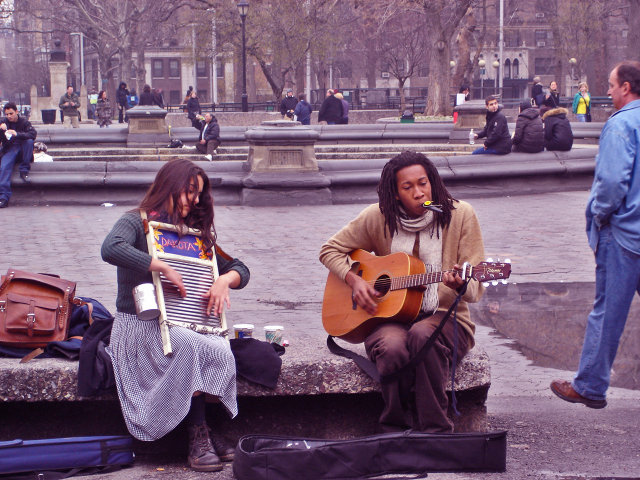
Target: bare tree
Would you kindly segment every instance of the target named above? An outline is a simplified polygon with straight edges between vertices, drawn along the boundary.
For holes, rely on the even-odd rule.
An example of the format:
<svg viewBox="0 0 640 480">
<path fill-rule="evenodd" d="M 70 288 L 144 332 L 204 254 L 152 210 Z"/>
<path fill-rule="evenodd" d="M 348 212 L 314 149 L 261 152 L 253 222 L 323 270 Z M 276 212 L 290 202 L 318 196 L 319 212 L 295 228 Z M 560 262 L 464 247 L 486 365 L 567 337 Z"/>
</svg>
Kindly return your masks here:
<svg viewBox="0 0 640 480">
<path fill-rule="evenodd" d="M 32 18 L 27 29 L 16 28 L 16 32 L 33 33 L 45 31 L 50 34 L 78 32 L 82 33 L 89 44 L 97 53 L 103 78 L 108 78 L 110 96 L 114 93 L 113 81 L 114 73 L 118 70 L 118 77 L 128 83 L 135 82 L 133 52 L 143 52 L 162 25 L 166 23 L 176 11 L 184 7 L 190 8 L 188 0 L 174 2 L 166 0 L 24 0 L 21 2 L 23 14 Z M 136 64 L 136 69 L 144 71 L 144 53 Z"/>
<path fill-rule="evenodd" d="M 586 76 L 589 81 L 590 89 L 594 95 L 605 95 L 607 90 L 606 78 L 615 61 L 610 50 L 611 43 L 607 40 L 610 32 L 610 23 L 613 19 L 622 17 L 624 2 L 605 0 L 547 0 L 547 10 L 550 14 L 550 22 L 554 37 L 555 45 L 561 65 L 567 62 L 569 58 L 576 58 L 577 62 L 575 67 L 578 77 Z"/>
<path fill-rule="evenodd" d="M 379 32 L 380 38 L 379 43 L 381 47 L 381 59 L 387 66 L 389 73 L 397 79 L 400 98 L 400 112 L 404 111 L 406 107 L 406 96 L 404 88 L 405 83 L 415 74 L 423 61 L 426 48 L 422 18 L 407 12 L 394 12 L 388 16 L 383 28 Z"/>
<path fill-rule="evenodd" d="M 275 100 L 279 100 L 286 86 L 302 89 L 303 85 L 296 85 L 296 74 L 303 66 L 308 53 L 314 44 L 322 43 L 324 38 L 330 33 L 328 26 L 332 17 L 330 13 L 339 0 L 280 0 L 275 8 L 274 4 L 267 2 L 252 2 L 246 21 L 246 33 L 247 53 L 256 60 L 272 91 Z M 239 48 L 241 44 L 239 36 L 240 31 L 235 2 L 227 1 L 224 8 L 220 8 L 221 25 L 226 25 L 221 30 L 221 34 Z"/>
<path fill-rule="evenodd" d="M 640 0 L 628 0 L 628 6 L 625 12 L 625 16 L 628 22 L 627 37 L 626 59 L 640 61 L 640 50 L 638 47 L 640 44 Z"/>
</svg>

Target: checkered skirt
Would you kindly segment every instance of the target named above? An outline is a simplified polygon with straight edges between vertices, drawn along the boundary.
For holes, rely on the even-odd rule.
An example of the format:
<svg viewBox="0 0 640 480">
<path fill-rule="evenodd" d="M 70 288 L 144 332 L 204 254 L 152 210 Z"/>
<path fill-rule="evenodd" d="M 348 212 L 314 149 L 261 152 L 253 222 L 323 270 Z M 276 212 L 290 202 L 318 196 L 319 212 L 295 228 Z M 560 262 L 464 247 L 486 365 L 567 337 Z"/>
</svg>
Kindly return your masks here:
<svg viewBox="0 0 640 480">
<path fill-rule="evenodd" d="M 189 410 L 192 394 L 197 391 L 205 392 L 219 398 L 232 418 L 237 415 L 235 361 L 227 340 L 220 336 L 200 334 L 181 327 L 170 327 L 170 336 L 173 352 L 171 356 L 164 356 L 158 320 L 142 321 L 135 315 L 117 312 L 112 329 L 110 345 L 107 350 L 112 359 L 118 394 L 124 418 L 129 431 L 136 438 L 146 441 L 156 440 L 174 429 L 186 416 Z"/>
</svg>

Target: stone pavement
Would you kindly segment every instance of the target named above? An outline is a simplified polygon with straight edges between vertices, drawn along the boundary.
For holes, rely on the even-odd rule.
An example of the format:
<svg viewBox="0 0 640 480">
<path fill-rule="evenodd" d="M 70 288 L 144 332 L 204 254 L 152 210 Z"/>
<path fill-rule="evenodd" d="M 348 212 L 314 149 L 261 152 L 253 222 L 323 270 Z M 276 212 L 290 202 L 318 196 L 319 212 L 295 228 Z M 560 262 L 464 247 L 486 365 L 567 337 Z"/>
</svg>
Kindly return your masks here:
<svg viewBox="0 0 640 480">
<path fill-rule="evenodd" d="M 431 474 L 429 478 L 442 479 L 484 478 L 513 479 L 529 478 L 550 479 L 640 478 L 640 434 L 637 428 L 640 418 L 640 391 L 611 388 L 609 395 L 609 407 L 600 411 L 566 403 L 555 398 L 547 388 L 553 378 L 570 378 L 571 372 L 535 366 L 488 327 L 478 327 L 478 341 L 490 355 L 493 380 L 487 405 L 492 428 L 509 430 L 508 471 L 504 474 Z M 327 355 L 320 319 L 320 312 L 326 271 L 317 259 L 318 248 L 326 239 L 361 210 L 364 205 L 337 205 L 331 206 L 281 207 L 220 207 L 215 210 L 220 243 L 227 251 L 243 260 L 251 268 L 252 278 L 246 289 L 233 293 L 229 323 L 252 322 L 259 333 L 266 324 L 282 324 L 292 346 L 303 346 L 310 357 Z M 520 283 L 553 282 L 594 282 L 593 256 L 586 243 L 583 214 L 587 191 L 508 197 L 476 198 L 472 201 L 481 222 L 487 256 L 510 258 L 513 264 L 512 281 Z M 78 294 L 98 299 L 114 311 L 115 269 L 100 260 L 99 245 L 115 221 L 128 207 L 96 207 L 29 207 L 13 206 L 0 211 L 0 231 L 2 235 L 0 273 L 10 267 L 39 272 L 55 273 L 78 282 Z M 112 474 L 87 477 L 95 479 L 146 478 L 204 479 L 204 475 L 185 470 L 180 462 L 143 458 L 133 468 Z M 208 474 L 206 478 L 231 479 L 232 475 L 228 466 L 221 474 Z M 536 321 L 532 313 L 522 321 Z"/>
</svg>

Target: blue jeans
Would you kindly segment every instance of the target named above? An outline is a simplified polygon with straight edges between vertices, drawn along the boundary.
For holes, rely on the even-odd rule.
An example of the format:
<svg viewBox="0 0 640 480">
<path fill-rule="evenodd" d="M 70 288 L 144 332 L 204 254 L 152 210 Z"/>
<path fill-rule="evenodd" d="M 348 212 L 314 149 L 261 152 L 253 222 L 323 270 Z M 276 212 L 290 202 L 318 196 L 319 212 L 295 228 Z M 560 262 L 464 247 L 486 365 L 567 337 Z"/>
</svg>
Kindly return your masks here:
<svg viewBox="0 0 640 480">
<path fill-rule="evenodd" d="M 32 139 L 24 140 L 19 143 L 14 142 L 7 147 L 3 147 L 3 153 L 0 165 L 0 199 L 10 200 L 11 194 L 11 190 L 10 186 L 12 170 L 18 158 L 20 158 L 19 171 L 21 172 L 28 173 L 30 169 L 30 163 L 33 156 L 33 148 L 34 142 Z"/>
<path fill-rule="evenodd" d="M 620 246 L 613 236 L 611 226 L 607 225 L 600 230 L 596 256 L 596 292 L 593 309 L 589 315 L 578 371 L 573 380 L 573 388 L 584 397 L 596 400 L 604 399 L 610 382 L 610 374 L 633 297 L 636 292 L 640 295 L 640 255 L 631 252 Z"/>
<path fill-rule="evenodd" d="M 499 154 L 495 149 L 489 148 L 485 149 L 484 147 L 480 147 L 472 152 L 473 155 L 482 154 L 493 154 L 497 155 Z"/>
<path fill-rule="evenodd" d="M 586 114 L 576 114 L 577 120 L 580 122 L 585 122 L 587 121 L 586 116 Z"/>
</svg>

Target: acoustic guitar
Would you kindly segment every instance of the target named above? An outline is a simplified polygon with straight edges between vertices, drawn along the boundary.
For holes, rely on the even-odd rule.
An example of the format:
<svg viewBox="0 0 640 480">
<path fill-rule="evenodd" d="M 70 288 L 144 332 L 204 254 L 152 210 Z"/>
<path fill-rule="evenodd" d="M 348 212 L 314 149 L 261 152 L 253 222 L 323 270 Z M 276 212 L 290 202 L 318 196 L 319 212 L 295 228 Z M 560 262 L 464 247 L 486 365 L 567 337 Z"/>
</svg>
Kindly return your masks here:
<svg viewBox="0 0 640 480">
<path fill-rule="evenodd" d="M 442 281 L 445 271 L 427 273 L 425 265 L 421 260 L 405 253 L 396 253 L 385 256 L 376 256 L 363 250 L 355 250 L 349 255 L 353 260 L 360 263 L 357 274 L 372 285 L 380 294 L 376 316 L 370 316 L 365 310 L 358 306 L 352 295 L 351 287 L 330 271 L 328 276 L 323 299 L 322 317 L 323 325 L 328 334 L 352 343 L 361 343 L 378 324 L 393 321 L 408 323 L 414 320 L 420 312 L 424 292 L 418 287 Z M 511 272 L 511 263 L 486 261 L 472 267 L 467 262 L 458 271 L 463 280 L 470 277 L 481 282 L 506 281 Z"/>
</svg>

